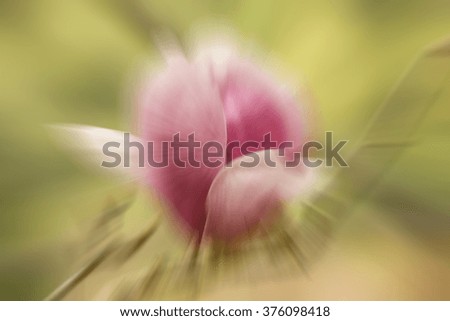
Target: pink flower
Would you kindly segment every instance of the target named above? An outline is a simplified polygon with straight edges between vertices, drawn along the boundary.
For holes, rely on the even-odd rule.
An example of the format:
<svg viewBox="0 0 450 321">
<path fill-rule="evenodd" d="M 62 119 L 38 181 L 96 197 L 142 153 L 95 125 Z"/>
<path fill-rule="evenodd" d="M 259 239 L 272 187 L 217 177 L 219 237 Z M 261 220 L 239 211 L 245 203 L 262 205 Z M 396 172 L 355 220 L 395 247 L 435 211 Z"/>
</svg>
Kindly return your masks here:
<svg viewBox="0 0 450 321">
<path fill-rule="evenodd" d="M 299 150 L 305 139 L 305 120 L 301 116 L 301 109 L 290 92 L 274 81 L 272 77 L 251 61 L 230 51 L 218 55 L 213 51 L 204 50 L 191 59 L 177 52 L 169 53 L 166 66 L 145 82 L 138 94 L 137 105 L 137 119 L 138 135 L 141 141 L 153 143 L 153 154 L 155 159 L 167 159 L 169 165 L 165 167 L 146 166 L 141 172 L 141 181 L 164 200 L 171 210 L 174 221 L 197 240 L 214 239 L 228 242 L 247 236 L 261 224 L 270 223 L 283 201 L 307 190 L 310 173 L 303 167 L 286 168 L 285 161 L 292 158 L 294 151 Z M 220 166 L 206 166 L 203 162 L 198 166 L 179 167 L 174 163 L 173 149 L 164 150 L 162 142 L 171 142 L 178 132 L 181 140 L 187 141 L 189 135 L 193 133 L 196 141 L 202 144 L 213 142 L 220 144 L 225 152 L 217 158 Z M 267 151 L 277 166 L 272 167 L 262 161 L 255 167 L 243 167 L 241 161 L 249 161 L 257 154 L 262 160 Z M 241 145 L 250 141 L 259 143 L 246 156 L 239 148 L 231 149 L 232 141 Z M 269 146 L 262 144 L 266 134 L 270 134 L 273 144 Z M 194 154 L 196 160 L 203 160 L 202 150 L 198 149 Z M 94 137 L 88 128 L 82 127 L 88 132 L 89 140 Z M 291 142 L 292 146 L 282 146 L 286 142 Z M 284 150 L 284 156 L 280 155 L 280 149 Z"/>
</svg>

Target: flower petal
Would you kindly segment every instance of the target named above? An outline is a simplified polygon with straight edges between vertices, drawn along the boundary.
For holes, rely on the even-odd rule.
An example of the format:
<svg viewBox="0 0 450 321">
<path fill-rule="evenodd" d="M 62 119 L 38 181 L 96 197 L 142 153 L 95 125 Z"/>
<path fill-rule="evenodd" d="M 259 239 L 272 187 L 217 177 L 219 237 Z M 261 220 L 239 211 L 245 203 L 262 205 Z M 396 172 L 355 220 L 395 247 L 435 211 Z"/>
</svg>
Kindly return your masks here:
<svg viewBox="0 0 450 321">
<path fill-rule="evenodd" d="M 161 167 L 149 167 L 147 173 L 147 183 L 171 205 L 178 220 L 199 236 L 203 233 L 204 224 L 206 219 L 205 202 L 208 191 L 215 176 L 224 163 L 224 156 L 215 159 L 220 163 L 217 167 L 205 166 L 200 148 L 196 148 L 194 153 L 190 153 L 201 165 L 187 164 L 183 167 L 178 166 L 175 161 L 176 157 L 174 147 L 164 148 L 162 142 L 173 142 L 175 134 L 179 134 L 180 141 L 187 141 L 191 134 L 195 135 L 194 140 L 202 145 L 208 142 L 214 142 L 224 150 L 226 142 L 226 132 L 223 108 L 217 91 L 203 73 L 183 59 L 170 59 L 167 69 L 157 74 L 143 90 L 139 103 L 139 125 L 141 136 L 145 141 L 153 143 L 153 157 L 156 162 L 167 161 L 167 166 Z M 181 148 L 179 158 L 185 161 L 189 158 L 186 149 Z"/>
<path fill-rule="evenodd" d="M 88 165 L 92 168 L 111 174 L 117 175 L 126 180 L 135 180 L 144 175 L 139 166 L 139 151 L 136 149 L 129 149 L 129 155 L 125 155 L 124 143 L 125 133 L 120 131 L 110 129 L 78 124 L 54 124 L 47 127 L 51 130 L 52 135 L 60 146 L 70 152 L 77 159 Z M 129 136 L 130 141 L 141 143 L 139 138 L 132 135 Z M 125 156 L 127 156 L 129 162 L 125 163 Z M 109 147 L 104 144 L 112 144 Z"/>
<path fill-rule="evenodd" d="M 301 165 L 294 167 L 286 167 L 286 158 L 279 156 L 279 150 L 265 150 L 239 157 L 233 160 L 230 167 L 223 168 L 215 179 L 208 194 L 207 205 L 208 216 L 205 228 L 205 235 L 211 238 L 229 241 L 246 235 L 255 229 L 259 224 L 270 221 L 276 208 L 284 201 L 301 194 L 306 196 L 311 189 L 314 178 L 312 168 L 307 168 Z"/>
<path fill-rule="evenodd" d="M 300 109 L 291 92 L 274 81 L 274 77 L 265 72 L 246 58 L 240 57 L 233 53 L 231 47 L 219 48 L 212 46 L 210 53 L 204 49 L 198 55 L 196 64 L 209 66 L 207 70 L 212 82 L 218 86 L 223 103 L 227 127 L 227 142 L 258 142 L 260 146 L 250 151 L 261 150 L 271 148 L 283 148 L 287 151 L 297 149 L 303 142 L 305 138 L 305 128 Z M 227 152 L 227 161 L 243 155 L 242 150 L 229 148 Z M 269 148 L 267 144 L 262 144 L 265 134 L 269 134 L 273 143 Z M 282 144 L 291 141 L 291 147 Z M 222 53 L 217 56 L 217 52 Z"/>
</svg>

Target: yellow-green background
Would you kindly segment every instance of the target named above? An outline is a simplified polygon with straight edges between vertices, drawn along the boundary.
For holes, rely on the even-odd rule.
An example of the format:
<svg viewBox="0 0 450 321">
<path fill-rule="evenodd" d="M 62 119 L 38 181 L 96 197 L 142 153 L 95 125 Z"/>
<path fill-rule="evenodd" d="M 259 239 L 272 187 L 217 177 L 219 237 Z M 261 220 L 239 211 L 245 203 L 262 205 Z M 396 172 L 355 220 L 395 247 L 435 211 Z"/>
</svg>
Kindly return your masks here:
<svg viewBox="0 0 450 321">
<path fill-rule="evenodd" d="M 67 239 L 77 237 L 73 227 L 98 210 L 100 202 L 116 182 L 78 167 L 65 153 L 55 147 L 44 125 L 59 122 L 82 123 L 125 130 L 126 92 L 130 76 L 140 63 L 158 55 L 145 24 L 125 12 L 126 1 L 86 0 L 69 1 L 51 0 L 28 1 L 0 0 L 0 299 L 42 299 L 71 273 L 72 258 L 63 245 Z M 414 58 L 425 46 L 450 36 L 450 2 L 446 0 L 390 0 L 184 1 L 142 1 L 143 17 L 151 17 L 153 24 L 171 27 L 183 40 L 198 23 L 219 21 L 228 23 L 240 34 L 279 59 L 294 78 L 303 79 L 313 96 L 321 128 L 334 131 L 344 139 L 356 139 L 370 117 Z M 449 218 L 450 171 L 449 167 L 450 91 L 448 86 L 423 128 L 430 142 L 408 153 L 408 159 L 399 163 L 390 180 L 406 195 L 404 209 L 391 210 L 368 204 L 362 205 L 340 229 L 328 252 L 315 266 L 309 277 L 300 276 L 294 280 L 221 288 L 202 298 L 252 299 L 450 299 Z"/>
</svg>

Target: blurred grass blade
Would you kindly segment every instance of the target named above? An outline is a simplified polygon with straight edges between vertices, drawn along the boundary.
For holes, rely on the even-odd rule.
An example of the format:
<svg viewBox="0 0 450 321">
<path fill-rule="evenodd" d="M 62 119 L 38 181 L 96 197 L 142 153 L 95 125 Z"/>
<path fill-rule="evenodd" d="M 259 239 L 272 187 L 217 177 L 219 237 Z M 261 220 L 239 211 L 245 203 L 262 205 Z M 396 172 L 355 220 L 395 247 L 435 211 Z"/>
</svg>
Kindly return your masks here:
<svg viewBox="0 0 450 321">
<path fill-rule="evenodd" d="M 90 275 L 101 263 L 105 261 L 116 248 L 115 244 L 110 244 L 93 259 L 76 273 L 66 281 L 48 296 L 45 300 L 61 300 L 72 290 Z"/>
</svg>

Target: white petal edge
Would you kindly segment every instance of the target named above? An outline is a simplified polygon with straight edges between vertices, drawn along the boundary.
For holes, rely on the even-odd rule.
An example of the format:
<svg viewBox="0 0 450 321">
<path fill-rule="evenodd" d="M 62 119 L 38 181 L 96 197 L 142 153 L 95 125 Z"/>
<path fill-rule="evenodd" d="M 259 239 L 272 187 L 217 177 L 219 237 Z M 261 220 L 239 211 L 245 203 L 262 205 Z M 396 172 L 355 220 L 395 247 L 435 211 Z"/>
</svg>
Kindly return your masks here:
<svg viewBox="0 0 450 321">
<path fill-rule="evenodd" d="M 129 149 L 129 163 L 126 167 L 124 162 L 125 156 L 124 149 L 125 132 L 106 128 L 77 124 L 52 124 L 46 126 L 49 131 L 51 136 L 60 148 L 67 151 L 73 156 L 75 160 L 87 166 L 91 169 L 116 176 L 126 181 L 133 181 L 143 177 L 143 167 L 139 167 L 139 149 L 134 147 Z M 145 160 L 145 146 L 137 136 L 129 135 L 130 142 L 140 142 L 144 147 L 144 155 L 140 156 Z M 114 142 L 114 146 L 108 147 L 109 153 L 105 154 L 105 144 Z M 120 163 L 116 161 L 116 157 L 120 157 Z M 119 163 L 115 167 L 113 163 Z M 116 147 L 118 142 L 120 146 Z M 113 157 L 112 154 L 118 155 Z"/>
</svg>

